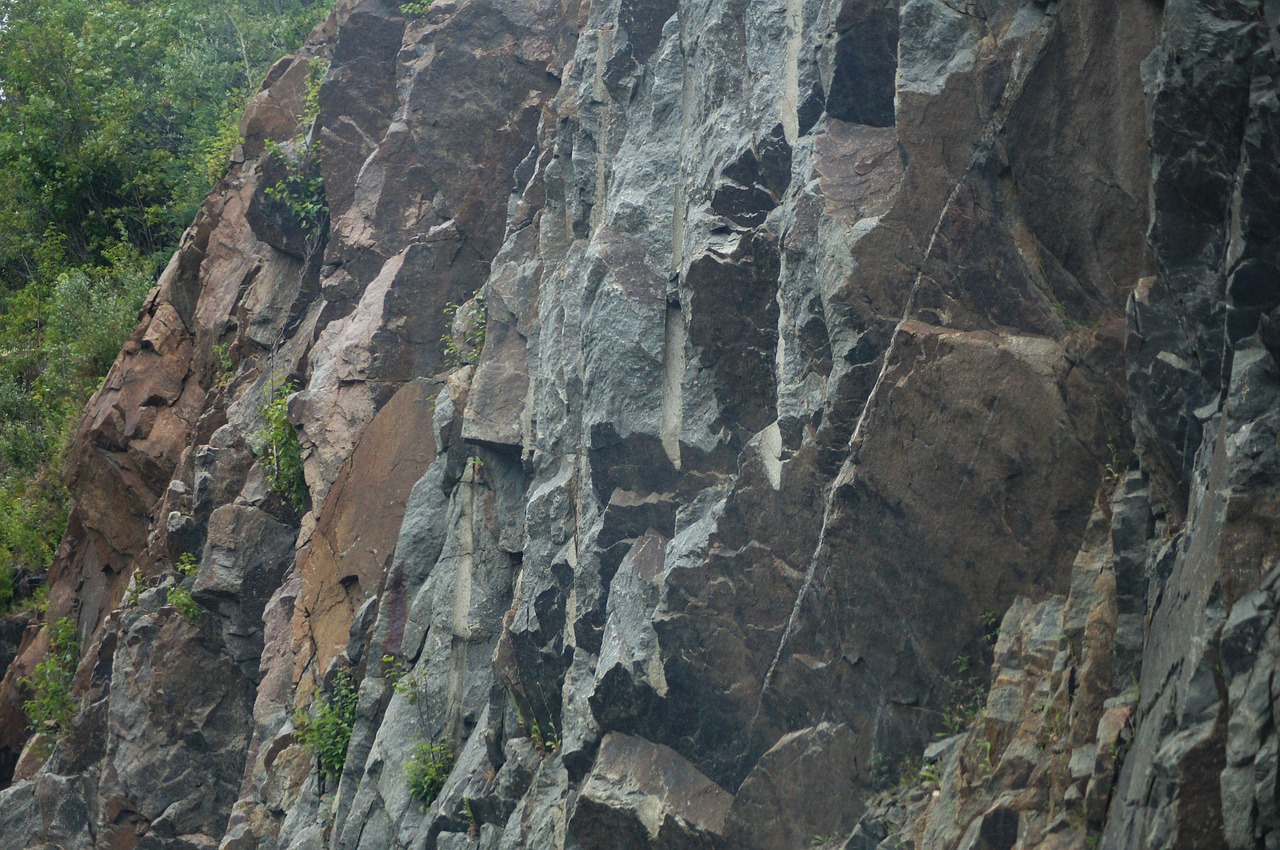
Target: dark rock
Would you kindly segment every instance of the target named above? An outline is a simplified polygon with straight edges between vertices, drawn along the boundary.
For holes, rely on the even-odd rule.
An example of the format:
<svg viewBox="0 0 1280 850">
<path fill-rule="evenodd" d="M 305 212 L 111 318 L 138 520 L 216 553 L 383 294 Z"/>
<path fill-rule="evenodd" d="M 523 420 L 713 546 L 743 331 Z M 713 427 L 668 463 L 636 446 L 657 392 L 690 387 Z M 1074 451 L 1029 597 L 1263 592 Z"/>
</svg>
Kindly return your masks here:
<svg viewBox="0 0 1280 850">
<path fill-rule="evenodd" d="M 49 621 L 73 616 L 81 639 L 76 725 L 43 765 L 25 741 L 22 685 L 49 648 L 39 625 L 22 633 L 0 692 L 0 759 L 21 777 L 0 799 L 0 846 L 264 848 L 798 848 L 804 846 L 970 848 L 1271 847 L 1280 831 L 1276 799 L 1280 420 L 1279 32 L 1276 3 L 1241 0 L 1053 4 L 1007 0 L 437 0 L 424 15 L 389 0 L 341 0 L 301 53 L 277 63 L 244 117 L 244 142 L 146 304 L 139 326 L 83 417 L 67 457 L 74 507 L 50 577 Z M 332 216 L 323 233 L 307 233 L 269 195 L 284 175 L 278 146 L 297 148 L 305 78 L 327 60 L 311 142 Z M 293 718 L 343 671 L 359 688 L 342 776 L 321 778 Z M 272 490 L 255 453 L 267 402 L 289 378 L 288 415 L 300 439 L 309 509 L 299 517 Z M 190 623 L 169 606 L 175 559 L 202 550 L 193 596 L 209 612 Z M 438 797 L 425 806 L 405 778 L 424 744 L 449 748 Z"/>
<path fill-rule="evenodd" d="M 604 738 L 594 768 L 585 782 L 568 823 L 569 834 L 585 850 L 643 850 L 650 848 L 665 850 L 711 850 L 729 846 L 723 839 L 724 821 L 732 798 L 676 753 L 661 745 L 615 733 Z"/>
</svg>

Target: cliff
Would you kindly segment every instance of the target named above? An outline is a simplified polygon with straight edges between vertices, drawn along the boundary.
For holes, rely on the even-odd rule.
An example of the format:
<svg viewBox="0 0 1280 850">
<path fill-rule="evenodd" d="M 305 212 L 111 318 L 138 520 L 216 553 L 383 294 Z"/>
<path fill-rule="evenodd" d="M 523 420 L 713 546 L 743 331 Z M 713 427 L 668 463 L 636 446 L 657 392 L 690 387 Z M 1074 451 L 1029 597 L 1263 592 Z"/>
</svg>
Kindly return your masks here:
<svg viewBox="0 0 1280 850">
<path fill-rule="evenodd" d="M 275 65 L 242 121 L 243 142 L 147 301 L 138 327 L 83 416 L 67 470 L 76 506 L 52 571 L 47 624 L 69 616 L 79 637 L 75 728 L 26 740 L 22 681 L 48 653 L 50 629 L 32 621 L 0 688 L 3 742 L 17 770 L 0 797 L 0 848 L 384 848 L 509 850 L 891 848 L 1265 848 L 1280 842 L 1277 784 L 1280 551 L 1280 3 L 1263 0 L 437 0 L 424 12 L 386 0 L 342 0 L 302 51 Z M 351 730 L 335 763 L 316 731 L 329 722 Z M 303 480 L 277 460 L 297 435 Z"/>
</svg>

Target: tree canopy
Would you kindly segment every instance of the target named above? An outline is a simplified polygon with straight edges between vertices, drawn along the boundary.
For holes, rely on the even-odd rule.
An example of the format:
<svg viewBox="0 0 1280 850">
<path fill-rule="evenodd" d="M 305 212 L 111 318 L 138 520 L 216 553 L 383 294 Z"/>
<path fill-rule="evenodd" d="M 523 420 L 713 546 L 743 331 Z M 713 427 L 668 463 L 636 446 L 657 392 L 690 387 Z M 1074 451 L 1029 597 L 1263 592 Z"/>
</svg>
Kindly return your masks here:
<svg viewBox="0 0 1280 850">
<path fill-rule="evenodd" d="M 241 109 L 272 62 L 298 46 L 331 5 L 323 0 L 0 0 L 0 609 L 10 601 L 14 569 L 45 570 L 65 526 L 65 500 L 58 469 L 76 413 L 101 380 L 130 329 L 152 279 L 213 183 L 221 176 L 237 139 Z"/>
</svg>

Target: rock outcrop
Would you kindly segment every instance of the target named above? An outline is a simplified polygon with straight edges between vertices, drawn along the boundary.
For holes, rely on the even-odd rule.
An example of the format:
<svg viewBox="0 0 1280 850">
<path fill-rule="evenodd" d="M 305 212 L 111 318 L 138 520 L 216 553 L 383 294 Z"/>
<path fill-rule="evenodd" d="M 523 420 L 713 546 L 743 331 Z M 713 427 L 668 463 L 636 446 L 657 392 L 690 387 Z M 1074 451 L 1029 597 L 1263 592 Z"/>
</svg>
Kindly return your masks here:
<svg viewBox="0 0 1280 850">
<path fill-rule="evenodd" d="M 1275 673 L 1280 655 L 1280 230 L 1280 7 L 1268 0 L 436 0 L 425 13 L 387 0 L 342 0 L 302 51 L 275 66 L 242 121 L 243 142 L 147 302 L 138 328 L 85 412 L 68 465 L 76 507 L 54 565 L 46 622 L 72 617 L 81 640 L 75 731 L 24 740 L 21 683 L 48 649 L 40 624 L 29 625 L 0 688 L 5 754 L 18 767 L 0 798 L 0 848 L 687 849 L 1272 847 L 1279 839 Z M 304 476 L 281 485 L 278 402 L 284 400 Z M 316 761 L 320 724 L 337 723 L 346 757 Z M 308 216 L 275 189 L 310 168 Z M 307 114 L 307 80 L 319 76 L 318 113 Z"/>
</svg>

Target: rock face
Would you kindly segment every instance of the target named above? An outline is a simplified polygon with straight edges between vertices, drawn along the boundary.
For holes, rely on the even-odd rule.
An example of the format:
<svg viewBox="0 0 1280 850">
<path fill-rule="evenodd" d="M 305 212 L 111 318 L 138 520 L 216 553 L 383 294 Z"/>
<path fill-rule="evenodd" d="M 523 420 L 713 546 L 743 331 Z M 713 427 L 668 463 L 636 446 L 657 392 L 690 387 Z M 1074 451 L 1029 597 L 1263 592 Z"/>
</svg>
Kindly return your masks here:
<svg viewBox="0 0 1280 850">
<path fill-rule="evenodd" d="M 342 0 L 300 53 L 276 64 L 243 120 L 243 142 L 148 301 L 139 326 L 83 417 L 67 473 L 77 502 L 54 569 L 47 621 L 71 615 L 81 634 L 77 725 L 43 759 L 21 730 L 22 682 L 48 650 L 38 623 L 28 627 L 0 688 L 11 785 L 0 793 L 0 848 L 620 848 L 790 850 L 800 847 L 893 848 L 1273 847 L 1280 838 L 1276 785 L 1280 583 L 1280 8 L 1268 0 L 965 0 L 437 0 L 421 15 L 388 0 Z M 315 161 L 329 214 L 301 222 L 266 192 L 287 173 L 282 149 Z M 293 499 L 269 468 L 268 403 L 285 397 L 306 477 Z M 308 743 L 349 682 L 358 691 L 342 766 L 321 768 Z M 323 70 L 318 116 L 305 116 L 307 78 Z M 443 783 L 434 795 L 408 777 L 429 768 Z"/>
</svg>

